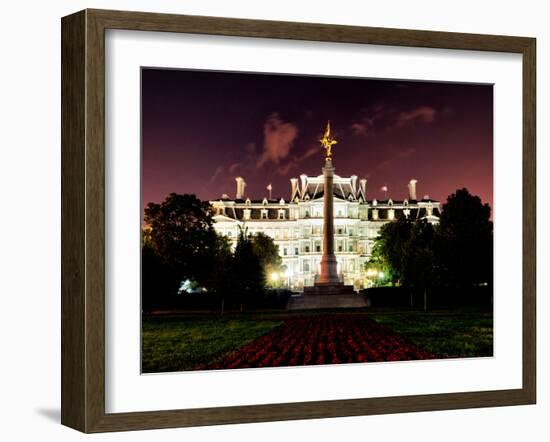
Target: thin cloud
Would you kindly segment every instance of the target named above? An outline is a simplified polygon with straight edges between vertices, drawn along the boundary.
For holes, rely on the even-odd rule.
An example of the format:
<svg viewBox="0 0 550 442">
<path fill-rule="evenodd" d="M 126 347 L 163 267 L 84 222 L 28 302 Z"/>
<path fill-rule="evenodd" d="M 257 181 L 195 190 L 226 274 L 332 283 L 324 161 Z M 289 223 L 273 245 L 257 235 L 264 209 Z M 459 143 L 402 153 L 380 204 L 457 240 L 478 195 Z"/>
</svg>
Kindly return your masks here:
<svg viewBox="0 0 550 442">
<path fill-rule="evenodd" d="M 371 132 L 374 128 L 374 123 L 372 119 L 368 119 L 366 118 L 361 121 L 357 122 L 354 122 L 351 126 L 351 128 L 355 135 L 364 136 L 366 136 L 371 133 Z"/>
<path fill-rule="evenodd" d="M 406 112 L 402 112 L 398 115 L 397 120 L 397 126 L 400 127 L 413 123 L 419 122 L 424 123 L 431 123 L 435 120 L 437 112 L 433 107 L 427 106 L 421 106 Z"/>
<path fill-rule="evenodd" d="M 298 128 L 294 124 L 284 121 L 280 118 L 278 113 L 273 113 L 268 118 L 264 124 L 264 144 L 263 151 L 255 166 L 259 168 L 268 163 L 277 164 L 288 156 L 296 138 L 298 133 Z"/>
<path fill-rule="evenodd" d="M 383 104 L 378 104 L 361 109 L 358 116 L 350 126 L 355 136 L 367 136 L 373 134 L 378 129 L 387 125 L 389 120 L 395 112 L 391 109 L 386 108 Z"/>
<path fill-rule="evenodd" d="M 426 124 L 432 123 L 440 113 L 434 108 L 430 106 L 420 106 L 407 111 L 397 111 L 396 109 L 388 108 L 382 105 L 375 106 L 362 109 L 358 116 L 350 127 L 354 135 L 362 137 L 373 135 L 378 132 L 378 133 L 389 130 L 417 124 L 417 123 Z M 452 111 L 448 109 L 445 109 L 442 114 L 447 117 Z"/>
<path fill-rule="evenodd" d="M 206 183 L 205 188 L 215 184 L 226 186 L 236 176 L 251 170 L 256 163 L 257 159 L 256 147 L 254 143 L 248 143 L 244 148 L 244 153 L 242 156 L 242 161 L 232 163 L 228 165 L 217 167 Z"/>
<path fill-rule="evenodd" d="M 217 167 L 214 172 L 209 179 L 207 183 L 207 185 L 209 185 L 215 182 L 220 175 L 221 175 L 224 170 L 224 167 L 220 166 L 221 167 Z"/>
<path fill-rule="evenodd" d="M 299 166 L 305 160 L 313 156 L 313 155 L 320 154 L 321 150 L 319 146 L 312 146 L 301 155 L 292 157 L 286 164 L 279 166 L 276 170 L 277 175 L 286 175 L 293 169 Z"/>
<path fill-rule="evenodd" d="M 365 175 L 368 179 L 372 173 L 382 171 L 391 165 L 395 165 L 395 163 L 406 159 L 410 157 L 416 153 L 416 149 L 411 147 L 403 150 L 393 150 L 387 158 L 376 164 L 376 165 L 370 172 Z"/>
</svg>

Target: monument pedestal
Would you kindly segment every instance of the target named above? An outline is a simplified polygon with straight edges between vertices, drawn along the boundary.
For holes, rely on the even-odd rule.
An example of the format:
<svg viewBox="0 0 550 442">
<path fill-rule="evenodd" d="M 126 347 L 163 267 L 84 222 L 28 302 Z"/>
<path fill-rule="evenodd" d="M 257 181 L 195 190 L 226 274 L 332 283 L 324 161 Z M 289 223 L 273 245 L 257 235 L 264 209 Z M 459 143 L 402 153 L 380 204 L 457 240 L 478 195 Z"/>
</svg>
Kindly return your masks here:
<svg viewBox="0 0 550 442">
<path fill-rule="evenodd" d="M 294 310 L 345 308 L 362 308 L 367 307 L 366 297 L 355 292 L 352 285 L 345 285 L 339 282 L 335 283 L 327 283 L 317 282 L 314 286 L 304 287 L 304 292 L 299 295 L 294 295 L 290 297 L 287 305 L 287 309 Z"/>
<path fill-rule="evenodd" d="M 339 282 L 333 283 L 327 283 L 317 282 L 314 286 L 304 287 L 304 293 L 297 295 L 293 295 L 290 297 L 286 308 L 289 310 L 328 309 L 339 308 L 362 308 L 367 307 L 366 297 L 355 292 L 352 285 L 345 285 Z"/>
<path fill-rule="evenodd" d="M 354 292 L 352 286 L 339 285 L 341 286 L 331 286 L 321 287 L 317 286 L 309 287 L 305 287 L 303 294 L 293 295 L 289 298 L 286 309 L 290 310 L 327 309 L 340 308 L 363 308 L 368 306 L 364 296 Z"/>
<path fill-rule="evenodd" d="M 317 282 L 314 286 L 308 287 L 304 287 L 304 295 L 308 296 L 311 295 L 333 295 L 333 296 L 345 294 L 355 294 L 354 290 L 352 285 L 345 285 L 339 282 L 334 283 L 332 282 L 327 283 Z"/>
<path fill-rule="evenodd" d="M 318 279 L 315 284 L 316 285 L 323 286 L 327 285 L 334 286 L 342 285 L 338 276 L 337 269 L 337 261 L 335 256 L 332 252 L 331 254 L 324 254 L 321 259 L 320 263 L 320 267 L 321 271 Z M 327 247 L 326 242 L 325 243 L 325 247 Z"/>
</svg>

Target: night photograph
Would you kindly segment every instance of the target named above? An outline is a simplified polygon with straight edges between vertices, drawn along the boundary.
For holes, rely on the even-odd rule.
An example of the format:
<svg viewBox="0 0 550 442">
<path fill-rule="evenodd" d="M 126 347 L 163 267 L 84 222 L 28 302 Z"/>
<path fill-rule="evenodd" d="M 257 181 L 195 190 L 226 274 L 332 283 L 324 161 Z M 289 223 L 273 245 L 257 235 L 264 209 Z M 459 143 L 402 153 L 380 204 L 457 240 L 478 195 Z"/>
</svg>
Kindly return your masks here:
<svg viewBox="0 0 550 442">
<path fill-rule="evenodd" d="M 142 247 L 141 272 L 142 329 L 141 368 L 146 373 L 487 357 L 493 354 L 493 85 L 481 84 L 141 68 Z"/>
</svg>

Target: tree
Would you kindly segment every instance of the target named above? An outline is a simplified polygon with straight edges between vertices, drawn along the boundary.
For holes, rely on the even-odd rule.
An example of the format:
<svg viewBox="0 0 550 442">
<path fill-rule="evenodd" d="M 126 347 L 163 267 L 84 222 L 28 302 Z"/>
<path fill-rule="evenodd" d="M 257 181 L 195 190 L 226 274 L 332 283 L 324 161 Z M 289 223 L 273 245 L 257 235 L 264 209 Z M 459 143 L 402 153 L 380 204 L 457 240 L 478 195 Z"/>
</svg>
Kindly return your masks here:
<svg viewBox="0 0 550 442">
<path fill-rule="evenodd" d="M 261 232 L 259 232 L 250 237 L 254 253 L 258 258 L 264 273 L 264 278 L 268 278 L 271 273 L 275 272 L 279 273 L 282 268 L 282 260 L 280 256 L 278 247 L 274 242 L 272 238 Z"/>
<path fill-rule="evenodd" d="M 229 240 L 225 236 L 217 235 L 215 241 L 215 243 L 209 265 L 210 270 L 208 278 L 205 278 L 203 286 L 207 289 L 208 292 L 218 294 L 224 297 L 231 287 L 232 276 L 231 274 L 233 262 L 233 257 Z"/>
<path fill-rule="evenodd" d="M 385 285 L 389 282 L 393 282 L 393 274 L 391 266 L 383 251 L 381 242 L 375 241 L 369 261 L 366 262 L 364 267 L 368 277 L 372 276 L 375 286 L 381 286 Z M 382 277 L 380 276 L 380 272 L 382 272 Z"/>
<path fill-rule="evenodd" d="M 410 238 L 404 245 L 403 266 L 403 285 L 412 289 L 411 294 L 411 307 L 413 304 L 412 297 L 414 291 L 423 293 L 423 302 L 424 310 L 426 310 L 428 305 L 428 291 L 439 284 L 439 264 L 434 248 L 437 231 L 430 223 L 423 219 L 415 222 L 412 226 Z"/>
<path fill-rule="evenodd" d="M 406 218 L 400 218 L 395 222 L 387 223 L 381 228 L 379 236 L 375 241 L 374 249 L 376 253 L 375 257 L 387 265 L 388 278 L 393 284 L 397 283 L 403 278 L 404 266 L 404 248 L 411 235 L 412 222 Z"/>
<path fill-rule="evenodd" d="M 443 207 L 439 225 L 432 225 L 424 219 L 413 221 L 401 219 L 394 223 L 389 223 L 384 226 L 375 242 L 372 257 L 366 268 L 388 265 L 391 280 L 411 289 L 411 306 L 414 293 L 423 292 L 424 308 L 427 308 L 428 292 L 437 287 L 454 287 L 462 289 L 482 284 L 492 284 L 493 258 L 493 226 L 490 220 L 490 206 L 482 203 L 479 197 L 473 196 L 465 189 L 459 189 L 448 197 Z M 442 293 L 453 293 L 452 289 Z"/>
<path fill-rule="evenodd" d="M 157 255 L 150 242 L 144 241 L 142 247 L 142 309 L 147 312 L 151 311 L 156 308 L 170 306 L 176 292 L 176 286 L 172 283 L 173 279 L 170 267 Z"/>
<path fill-rule="evenodd" d="M 246 229 L 241 229 L 234 253 L 231 268 L 232 292 L 242 306 L 250 297 L 260 295 L 264 293 L 265 283 L 265 276 L 260 259 L 254 251 L 253 243 L 250 237 L 246 233 Z"/>
<path fill-rule="evenodd" d="M 227 252 L 227 246 L 222 243 L 214 229 L 209 204 L 201 201 L 193 195 L 182 195 L 171 193 L 161 204 L 149 203 L 145 209 L 145 215 L 144 219 L 147 225 L 143 235 L 143 268 L 144 282 L 147 286 L 146 297 L 156 296 L 159 301 L 168 299 L 176 294 L 182 281 L 188 279 L 203 287 L 216 285 L 212 280 L 212 275 L 215 269 L 212 264 Z"/>
<path fill-rule="evenodd" d="M 208 203 L 201 201 L 193 195 L 182 195 L 171 193 L 161 204 L 149 203 L 145 209 L 145 221 L 151 229 L 150 235 L 152 246 L 159 257 L 172 268 L 177 276 L 178 282 L 184 279 L 192 279 L 203 285 L 209 273 L 209 262 L 219 246 Z"/>
<path fill-rule="evenodd" d="M 466 188 L 458 190 L 447 198 L 447 202 L 443 205 L 438 232 L 437 251 L 441 263 L 443 280 L 449 285 L 458 286 L 469 286 L 482 283 L 492 284 L 493 260 L 493 224 L 490 219 L 491 211 L 489 204 L 483 204 L 478 196 L 471 195 Z"/>
<path fill-rule="evenodd" d="M 436 271 L 437 265 L 434 250 L 434 244 L 436 232 L 433 226 L 425 220 L 417 220 L 412 226 L 410 236 L 403 246 L 402 271 L 403 285 L 413 288 L 422 289 L 426 289 L 434 285 L 437 273 Z"/>
</svg>

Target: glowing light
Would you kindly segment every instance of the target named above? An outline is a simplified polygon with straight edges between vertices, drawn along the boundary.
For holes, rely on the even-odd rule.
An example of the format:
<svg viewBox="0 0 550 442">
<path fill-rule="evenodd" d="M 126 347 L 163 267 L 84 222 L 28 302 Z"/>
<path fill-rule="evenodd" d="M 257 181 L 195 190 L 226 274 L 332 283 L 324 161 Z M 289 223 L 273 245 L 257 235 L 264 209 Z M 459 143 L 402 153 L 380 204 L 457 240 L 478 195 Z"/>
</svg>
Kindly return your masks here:
<svg viewBox="0 0 550 442">
<path fill-rule="evenodd" d="M 276 272 L 272 272 L 270 276 L 271 276 L 271 280 L 274 282 L 278 281 L 279 277 L 279 274 Z"/>
<path fill-rule="evenodd" d="M 373 270 L 372 268 L 367 270 L 366 274 L 368 277 L 372 277 L 378 275 L 378 271 L 374 269 Z"/>
<path fill-rule="evenodd" d="M 378 277 L 381 279 L 383 279 L 385 275 L 384 276 L 384 272 L 380 271 L 378 274 Z"/>
</svg>

